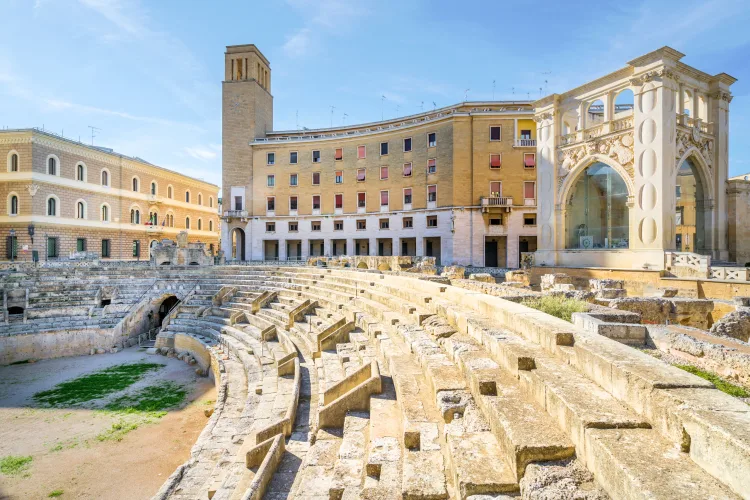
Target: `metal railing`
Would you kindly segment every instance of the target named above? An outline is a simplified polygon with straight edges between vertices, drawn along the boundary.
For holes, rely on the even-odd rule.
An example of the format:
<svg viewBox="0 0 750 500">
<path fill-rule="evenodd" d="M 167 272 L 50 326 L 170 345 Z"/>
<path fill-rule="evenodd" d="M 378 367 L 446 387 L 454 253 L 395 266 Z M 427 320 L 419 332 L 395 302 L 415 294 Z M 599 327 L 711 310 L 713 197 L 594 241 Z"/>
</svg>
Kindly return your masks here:
<svg viewBox="0 0 750 500">
<path fill-rule="evenodd" d="M 518 147 L 536 147 L 536 139 L 516 139 L 515 142 L 515 146 Z"/>
</svg>

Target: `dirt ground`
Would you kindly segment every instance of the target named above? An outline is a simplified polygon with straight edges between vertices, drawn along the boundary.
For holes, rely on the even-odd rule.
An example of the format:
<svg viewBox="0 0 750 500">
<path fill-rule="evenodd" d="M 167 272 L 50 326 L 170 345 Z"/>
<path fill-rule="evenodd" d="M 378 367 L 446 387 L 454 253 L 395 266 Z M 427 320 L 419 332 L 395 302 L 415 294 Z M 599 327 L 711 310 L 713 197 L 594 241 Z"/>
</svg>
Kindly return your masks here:
<svg viewBox="0 0 750 500">
<path fill-rule="evenodd" d="M 27 471 L 19 476 L 0 475 L 0 499 L 42 499 L 57 489 L 64 491 L 59 498 L 98 499 L 143 499 L 152 497 L 176 467 L 189 458 L 191 448 L 207 421 L 204 410 L 212 407 L 216 391 L 212 380 L 196 376 L 194 367 L 176 359 L 146 354 L 136 347 L 118 353 L 47 360 L 31 364 L 0 367 L 0 458 L 10 455 L 32 456 L 33 460 Z M 130 432 L 120 441 L 100 441 L 95 437 L 111 427 L 120 417 L 93 409 L 59 408 L 51 409 L 35 408 L 32 396 L 39 391 L 50 389 L 61 382 L 111 366 L 138 361 L 165 364 L 164 368 L 149 374 L 125 391 L 133 391 L 151 384 L 158 380 L 169 380 L 189 388 L 186 404 L 151 423 L 145 424 Z M 97 403 L 101 406 L 109 399 L 125 393 L 121 391 Z"/>
</svg>

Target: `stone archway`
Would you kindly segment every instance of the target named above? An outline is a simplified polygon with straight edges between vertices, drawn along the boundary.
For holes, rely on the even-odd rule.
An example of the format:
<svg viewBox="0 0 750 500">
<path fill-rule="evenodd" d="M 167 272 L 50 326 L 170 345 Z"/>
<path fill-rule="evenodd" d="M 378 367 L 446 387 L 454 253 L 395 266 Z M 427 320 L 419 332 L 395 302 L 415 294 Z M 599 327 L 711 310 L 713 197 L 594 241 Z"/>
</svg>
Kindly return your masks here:
<svg viewBox="0 0 750 500">
<path fill-rule="evenodd" d="M 157 326 L 161 326 L 164 320 L 172 309 L 181 302 L 175 295 L 168 295 L 162 299 L 158 307 L 157 313 L 158 321 Z"/>
<path fill-rule="evenodd" d="M 572 250 L 597 250 L 626 249 L 630 247 L 631 218 L 630 214 L 631 202 L 634 190 L 631 177 L 625 168 L 603 155 L 592 155 L 585 158 L 570 170 L 561 187 L 561 248 Z"/>
<path fill-rule="evenodd" d="M 674 176 L 676 189 L 675 198 L 675 250 L 708 255 L 712 255 L 712 231 L 714 215 L 713 192 L 713 183 L 704 160 L 700 154 L 695 148 L 691 148 L 677 163 Z"/>
<path fill-rule="evenodd" d="M 232 260 L 238 260 L 242 261 L 246 260 L 245 257 L 245 231 L 240 228 L 234 228 L 231 232 L 231 250 L 232 248 L 231 256 Z"/>
</svg>

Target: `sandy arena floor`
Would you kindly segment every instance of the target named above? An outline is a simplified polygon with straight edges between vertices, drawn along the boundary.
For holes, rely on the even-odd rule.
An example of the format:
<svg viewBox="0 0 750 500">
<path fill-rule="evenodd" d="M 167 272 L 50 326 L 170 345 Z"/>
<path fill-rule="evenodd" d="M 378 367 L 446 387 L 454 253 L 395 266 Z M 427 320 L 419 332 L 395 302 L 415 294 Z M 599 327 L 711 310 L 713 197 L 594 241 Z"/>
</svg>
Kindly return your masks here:
<svg viewBox="0 0 750 500">
<path fill-rule="evenodd" d="M 10 455 L 33 456 L 33 461 L 25 474 L 18 476 L 0 475 L 0 499 L 43 499 L 56 490 L 64 491 L 59 498 L 96 499 L 146 499 L 152 496 L 176 467 L 188 458 L 191 448 L 207 421 L 203 409 L 214 407 L 215 389 L 211 379 L 195 376 L 194 367 L 173 358 L 147 355 L 136 347 L 118 353 L 47 360 L 29 364 L 0 367 L 0 458 Z M 129 388 L 128 392 L 147 386 L 158 380 L 170 380 L 189 388 L 186 404 L 152 423 L 145 424 L 130 432 L 120 441 L 100 441 L 95 437 L 110 427 L 121 418 L 97 410 L 68 408 L 54 409 L 35 408 L 32 398 L 34 394 L 81 375 L 115 365 L 139 361 L 167 365 L 157 372 L 149 373 Z M 123 395 L 122 391 L 109 396 Z"/>
</svg>

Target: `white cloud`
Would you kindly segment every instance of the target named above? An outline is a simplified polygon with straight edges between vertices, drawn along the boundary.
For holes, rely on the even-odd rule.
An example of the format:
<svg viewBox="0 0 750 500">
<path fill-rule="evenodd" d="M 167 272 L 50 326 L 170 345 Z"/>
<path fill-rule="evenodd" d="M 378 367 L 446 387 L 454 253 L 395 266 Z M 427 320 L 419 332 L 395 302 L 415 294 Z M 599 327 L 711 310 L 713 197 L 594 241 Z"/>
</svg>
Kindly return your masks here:
<svg viewBox="0 0 750 500">
<path fill-rule="evenodd" d="M 201 160 L 214 160 L 217 156 L 217 152 L 198 147 L 188 147 L 184 149 L 188 155 L 196 159 Z"/>
<path fill-rule="evenodd" d="M 306 55 L 310 51 L 311 43 L 311 30 L 308 28 L 304 28 L 293 34 L 287 37 L 287 40 L 283 46 L 283 49 L 286 54 L 291 57 L 298 57 Z"/>
<path fill-rule="evenodd" d="M 290 57 L 300 57 L 308 54 L 320 43 L 321 39 L 328 35 L 341 35 L 350 32 L 357 24 L 356 20 L 367 14 L 368 8 L 363 0 L 287 0 L 288 4 L 301 13 L 307 20 L 304 26 L 288 36 L 283 48 L 285 53 Z"/>
<path fill-rule="evenodd" d="M 115 25 L 123 31 L 138 38 L 148 35 L 145 16 L 137 11 L 135 4 L 121 0 L 78 0 L 81 4 L 97 12 Z"/>
</svg>

